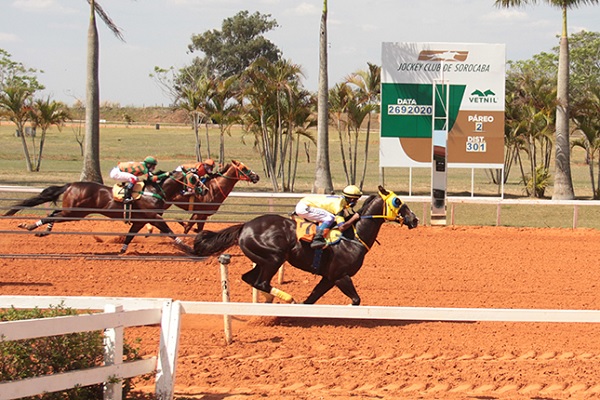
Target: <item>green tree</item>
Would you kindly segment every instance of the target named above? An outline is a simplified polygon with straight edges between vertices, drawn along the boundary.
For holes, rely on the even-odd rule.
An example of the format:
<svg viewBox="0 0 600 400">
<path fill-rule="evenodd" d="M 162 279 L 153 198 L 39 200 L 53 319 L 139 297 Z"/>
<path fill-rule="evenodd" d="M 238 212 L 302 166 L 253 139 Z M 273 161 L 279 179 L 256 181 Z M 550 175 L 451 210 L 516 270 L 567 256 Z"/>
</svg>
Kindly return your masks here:
<svg viewBox="0 0 600 400">
<path fill-rule="evenodd" d="M 41 130 L 41 134 L 39 144 L 39 151 L 36 150 L 35 139 L 35 135 L 32 137 L 34 153 L 34 157 L 36 152 L 34 171 L 40 171 L 41 164 L 46 136 L 47 131 L 53 124 L 60 130 L 64 122 L 71 119 L 69 112 L 65 104 L 60 102 L 54 101 L 48 97 L 45 99 L 37 99 L 34 101 L 33 108 L 31 112 L 31 120 L 32 126 L 36 132 L 38 128 Z"/>
<path fill-rule="evenodd" d="M 510 67 L 507 74 L 507 91 L 510 95 L 506 107 L 506 124 L 511 134 L 518 135 L 509 139 L 514 142 L 521 167 L 522 181 L 528 194 L 537 197 L 542 197 L 548 185 L 550 176 L 550 167 L 553 141 L 552 134 L 555 129 L 556 89 L 555 77 L 550 59 L 546 54 L 542 53 L 531 60 L 509 63 Z M 529 174 L 525 173 L 520 155 L 524 151 L 529 161 Z"/>
<path fill-rule="evenodd" d="M 562 29 L 560 39 L 559 61 L 558 65 L 557 86 L 556 124 L 555 143 L 555 177 L 554 184 L 553 199 L 574 199 L 574 194 L 570 165 L 569 120 L 570 105 L 569 98 L 569 49 L 567 23 L 567 10 L 570 8 L 575 8 L 581 5 L 594 4 L 598 4 L 598 0 L 545 0 L 544 2 L 561 9 L 562 13 Z M 495 5 L 503 7 L 508 7 L 521 6 L 529 4 L 537 4 L 538 0 L 496 0 Z"/>
<path fill-rule="evenodd" d="M 84 152 L 82 172 L 80 176 L 80 181 L 90 181 L 103 183 L 100 165 L 100 133 L 99 122 L 100 118 L 99 83 L 99 40 L 95 16 L 97 13 L 106 25 L 119 39 L 123 40 L 120 30 L 95 0 L 87 0 L 90 6 L 90 17 L 88 29 L 87 56 L 86 99 L 86 129 L 83 148 Z"/>
<path fill-rule="evenodd" d="M 574 119 L 577 127 L 577 132 L 581 133 L 581 136 L 573 141 L 571 145 L 583 148 L 586 152 L 586 160 L 588 164 L 592 189 L 593 200 L 600 199 L 600 84 L 596 84 L 596 86 L 590 87 L 586 98 L 581 100 L 575 107 Z M 594 167 L 598 168 L 597 172 L 597 176 L 594 175 Z"/>
<path fill-rule="evenodd" d="M 194 62 L 206 75 L 224 78 L 240 74 L 256 60 L 263 57 L 271 62 L 279 60 L 281 52 L 275 45 L 263 35 L 277 27 L 277 21 L 268 14 L 264 15 L 257 12 L 251 15 L 245 10 L 223 21 L 221 31 L 215 29 L 191 36 L 192 43 L 188 46 L 189 52 L 200 51 L 204 53 L 204 57 L 195 59 Z"/>
<path fill-rule="evenodd" d="M 371 119 L 372 115 L 379 110 L 380 100 L 381 72 L 381 67 L 375 64 L 367 63 L 368 67 L 366 70 L 360 70 L 350 75 L 347 79 L 347 83 L 355 87 L 355 96 L 360 107 L 360 113 L 355 115 L 359 117 L 364 112 L 367 119 L 365 146 L 363 156 L 363 169 L 359 185 L 362 190 L 366 174 L 371 127 Z M 357 136 L 362 126 L 362 122 L 357 126 Z M 354 176 L 357 177 L 355 165 L 354 172 Z M 358 125 L 358 118 L 354 119 Z"/>
<path fill-rule="evenodd" d="M 313 193 L 331 193 L 333 189 L 330 167 L 329 150 L 329 133 L 328 129 L 329 125 L 329 113 L 328 109 L 329 105 L 328 70 L 327 33 L 327 0 L 324 0 L 320 27 L 319 56 L 319 74 L 317 111 L 318 115 L 317 120 L 317 151 L 315 175 L 315 181 L 313 187 Z"/>
<path fill-rule="evenodd" d="M 208 101 L 204 104 L 206 114 L 208 118 L 219 126 L 220 133 L 219 162 L 224 164 L 225 160 L 225 134 L 229 134 L 232 125 L 238 120 L 239 114 L 239 105 L 237 98 L 239 91 L 239 79 L 235 76 L 216 81 L 213 89 L 209 94 Z"/>
<path fill-rule="evenodd" d="M 17 134 L 21 140 L 26 163 L 27 172 L 32 172 L 33 168 L 25 131 L 25 126 L 31 115 L 32 103 L 32 93 L 30 89 L 22 85 L 12 85 L 4 88 L 0 95 L 0 114 L 15 124 Z"/>
<path fill-rule="evenodd" d="M 299 66 L 286 60 L 281 60 L 273 64 L 264 59 L 260 59 L 253 63 L 243 76 L 243 99 L 244 109 L 242 120 L 245 130 L 254 136 L 254 144 L 259 150 L 262 155 L 265 172 L 271 179 L 274 191 L 279 192 L 281 187 L 285 191 L 291 190 L 297 164 L 298 148 L 301 136 L 310 137 L 306 130 L 314 123 L 311 116 L 313 109 L 314 101 L 310 93 L 303 89 L 300 80 L 302 74 Z"/>
<path fill-rule="evenodd" d="M 32 93 L 38 90 L 43 90 L 44 86 L 39 83 L 36 74 L 44 71 L 39 71 L 35 69 L 25 67 L 22 63 L 12 60 L 10 53 L 0 48 L 0 91 L 3 91 L 7 87 L 22 86 L 28 89 Z"/>
</svg>

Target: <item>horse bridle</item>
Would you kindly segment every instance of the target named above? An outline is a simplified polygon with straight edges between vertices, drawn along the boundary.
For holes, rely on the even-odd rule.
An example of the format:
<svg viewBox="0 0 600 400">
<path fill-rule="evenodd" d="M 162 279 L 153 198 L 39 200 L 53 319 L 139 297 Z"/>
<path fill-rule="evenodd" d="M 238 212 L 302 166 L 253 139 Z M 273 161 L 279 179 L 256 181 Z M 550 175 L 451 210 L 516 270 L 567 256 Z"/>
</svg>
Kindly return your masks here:
<svg viewBox="0 0 600 400">
<path fill-rule="evenodd" d="M 393 192 L 389 191 L 387 195 L 383 195 L 380 191 L 379 194 L 383 201 L 383 210 L 382 215 L 369 215 L 359 217 L 362 219 L 368 219 L 381 218 L 391 222 L 396 222 L 403 226 L 405 218 L 401 216 L 400 211 L 403 207 L 407 207 L 405 203 Z M 369 251 L 370 247 L 359 237 L 355 224 L 353 228 L 356 240 L 361 244 Z M 375 241 L 379 244 L 376 238 Z"/>
<path fill-rule="evenodd" d="M 249 175 L 253 172 L 247 168 L 244 164 L 238 161 L 236 162 L 232 162 L 231 165 L 233 165 L 237 174 L 233 177 L 227 176 L 220 172 L 220 171 L 215 174 L 218 175 L 224 178 L 229 179 L 237 180 L 252 181 Z M 243 169 L 245 169 L 249 171 L 249 172 L 244 171 Z"/>
</svg>

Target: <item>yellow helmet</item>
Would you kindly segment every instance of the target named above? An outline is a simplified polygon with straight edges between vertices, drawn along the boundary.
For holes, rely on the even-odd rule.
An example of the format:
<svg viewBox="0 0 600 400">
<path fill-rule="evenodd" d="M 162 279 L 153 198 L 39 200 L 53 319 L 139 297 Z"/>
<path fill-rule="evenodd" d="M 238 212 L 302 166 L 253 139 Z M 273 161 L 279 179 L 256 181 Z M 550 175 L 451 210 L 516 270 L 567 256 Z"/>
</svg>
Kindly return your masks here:
<svg viewBox="0 0 600 400">
<path fill-rule="evenodd" d="M 357 186 L 353 185 L 349 185 L 343 189 L 343 195 L 346 197 L 356 199 L 360 198 L 363 194 L 362 192 Z"/>
</svg>

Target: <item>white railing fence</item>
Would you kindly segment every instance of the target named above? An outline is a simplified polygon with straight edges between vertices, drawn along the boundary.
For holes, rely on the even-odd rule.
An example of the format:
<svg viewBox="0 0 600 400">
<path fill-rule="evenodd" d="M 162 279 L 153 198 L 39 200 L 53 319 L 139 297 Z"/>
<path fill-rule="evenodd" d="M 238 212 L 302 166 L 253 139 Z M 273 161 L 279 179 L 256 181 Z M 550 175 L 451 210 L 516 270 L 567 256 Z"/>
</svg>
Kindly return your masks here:
<svg viewBox="0 0 600 400">
<path fill-rule="evenodd" d="M 105 399 L 121 399 L 120 380 L 156 371 L 156 398 L 162 400 L 172 400 L 174 391 L 181 314 L 271 316 L 310 318 L 433 321 L 480 321 L 513 322 L 578 323 L 600 323 L 600 310 L 500 309 L 452 308 L 369 306 L 352 307 L 335 305 L 272 304 L 174 301 L 167 299 L 24 296 L 0 296 L 0 308 L 44 308 L 58 303 L 73 309 L 86 310 L 106 309 L 105 313 L 22 321 L 0 322 L 0 335 L 5 340 L 15 340 L 95 330 L 106 330 L 107 359 L 104 366 L 78 371 L 0 383 L 0 400 L 6 400 L 105 382 Z M 132 326 L 152 325 L 160 323 L 160 342 L 156 357 L 124 363 L 119 362 L 122 358 L 122 328 Z"/>
<path fill-rule="evenodd" d="M 121 384 L 123 379 L 156 372 L 156 393 L 158 399 L 171 399 L 173 395 L 173 384 L 178 341 L 180 306 L 178 302 L 173 302 L 169 299 L 138 299 L 120 298 L 0 296 L 0 308 L 46 308 L 61 304 L 69 308 L 81 310 L 105 310 L 100 313 L 16 321 L 0 322 L 0 341 L 11 341 L 93 331 L 104 330 L 105 356 L 104 365 L 87 369 L 0 383 L 0 400 L 14 399 L 70 389 L 79 386 L 85 386 L 104 383 L 104 400 L 120 400 L 122 396 Z M 125 327 L 152 325 L 160 324 L 161 330 L 160 344 L 157 356 L 123 363 L 123 331 Z"/>
</svg>

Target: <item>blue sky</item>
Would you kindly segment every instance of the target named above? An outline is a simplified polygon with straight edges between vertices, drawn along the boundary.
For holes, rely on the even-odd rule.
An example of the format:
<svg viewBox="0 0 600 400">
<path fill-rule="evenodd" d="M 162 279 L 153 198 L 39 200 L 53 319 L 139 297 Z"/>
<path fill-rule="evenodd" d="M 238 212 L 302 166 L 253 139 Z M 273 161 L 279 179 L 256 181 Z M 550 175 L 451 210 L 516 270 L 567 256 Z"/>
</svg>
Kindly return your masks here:
<svg viewBox="0 0 600 400">
<path fill-rule="evenodd" d="M 100 49 L 100 101 L 138 106 L 169 105 L 172 101 L 149 76 L 155 66 L 179 68 L 189 63 L 196 54 L 187 54 L 192 35 L 219 28 L 223 20 L 242 10 L 270 14 L 281 25 L 267 35 L 282 51 L 285 58 L 302 66 L 306 77 L 304 84 L 307 89 L 316 91 L 318 79 L 319 28 L 323 0 L 98 0 L 123 33 L 125 42 L 119 41 L 99 19 Z M 526 59 L 542 51 L 550 51 L 558 42 L 557 36 L 561 26 L 561 10 L 542 5 L 511 9 L 497 9 L 493 0 L 329 0 L 328 26 L 329 32 L 329 82 L 331 87 L 353 71 L 366 68 L 367 62 L 381 64 L 381 42 L 506 43 L 507 60 Z M 43 94 L 71 104 L 77 99 L 85 100 L 86 40 L 89 8 L 85 0 L 3 0 L 0 6 L 0 47 L 11 54 L 13 60 L 43 71 L 38 77 L 47 89 Z M 569 32 L 584 30 L 600 31 L 600 6 L 586 6 L 569 11 Z"/>
</svg>

